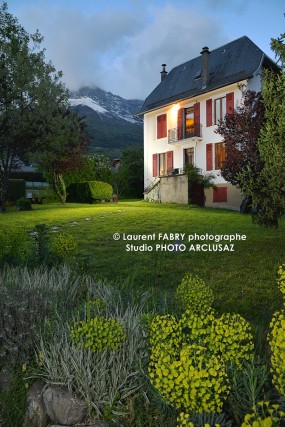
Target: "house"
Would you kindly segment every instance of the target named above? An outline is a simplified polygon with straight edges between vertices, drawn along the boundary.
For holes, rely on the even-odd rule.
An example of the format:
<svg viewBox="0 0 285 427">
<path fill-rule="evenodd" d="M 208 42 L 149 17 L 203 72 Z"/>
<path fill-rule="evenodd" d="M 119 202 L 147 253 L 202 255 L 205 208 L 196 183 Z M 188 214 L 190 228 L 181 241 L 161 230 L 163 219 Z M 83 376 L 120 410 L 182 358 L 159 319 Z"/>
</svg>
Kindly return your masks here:
<svg viewBox="0 0 285 427">
<path fill-rule="evenodd" d="M 220 172 L 221 165 L 226 156 L 225 145 L 220 135 L 215 133 L 216 126 L 226 113 L 231 115 L 241 102 L 243 90 L 247 89 L 259 91 L 261 87 L 261 75 L 263 68 L 270 67 L 276 68 L 276 64 L 247 37 L 244 36 L 212 51 L 208 47 L 204 47 L 199 56 L 174 68 L 168 74 L 165 63 L 161 72 L 161 82 L 146 99 L 139 113 L 144 119 L 144 169 L 145 199 L 165 202 L 188 203 L 189 197 L 188 179 L 185 173 L 185 166 L 189 163 L 196 166 L 202 175 L 210 173 L 214 175 L 215 188 L 207 189 L 203 195 L 201 204 L 210 207 L 224 207 L 232 209 L 239 209 L 242 199 L 240 190 L 224 180 Z"/>
</svg>

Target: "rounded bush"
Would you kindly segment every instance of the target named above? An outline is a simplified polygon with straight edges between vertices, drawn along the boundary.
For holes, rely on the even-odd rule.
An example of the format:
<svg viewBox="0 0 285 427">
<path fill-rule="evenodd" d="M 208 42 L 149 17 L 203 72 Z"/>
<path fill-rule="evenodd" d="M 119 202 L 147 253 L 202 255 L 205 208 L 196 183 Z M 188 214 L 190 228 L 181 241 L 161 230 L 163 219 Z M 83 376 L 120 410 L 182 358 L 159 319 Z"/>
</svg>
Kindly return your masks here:
<svg viewBox="0 0 285 427">
<path fill-rule="evenodd" d="M 213 355 L 209 355 L 206 349 L 200 346 L 192 345 L 182 349 L 178 358 L 173 360 L 163 357 L 158 360 L 155 370 L 150 369 L 150 377 L 153 384 L 159 391 L 166 403 L 178 409 L 184 408 L 187 411 L 200 413 L 204 411 L 211 412 L 221 412 L 224 401 L 229 391 L 229 383 L 224 363 Z"/>
<path fill-rule="evenodd" d="M 110 318 L 95 317 L 86 322 L 82 321 L 75 322 L 71 329 L 71 339 L 75 344 L 88 350 L 89 349 L 95 352 L 107 350 L 117 350 L 122 345 L 126 338 L 126 333 L 125 329 L 116 319 Z"/>
<path fill-rule="evenodd" d="M 237 314 L 224 313 L 221 317 L 213 321 L 209 342 L 209 349 L 225 361 L 232 361 L 238 368 L 242 368 L 242 361 L 249 360 L 254 348 L 252 332 L 250 324 L 241 316 Z"/>
<path fill-rule="evenodd" d="M 61 233 L 60 233 L 53 235 L 51 242 L 51 247 L 53 254 L 57 257 L 62 260 L 69 260 L 76 250 L 77 246 L 77 242 L 76 241 L 72 235 Z"/>
<path fill-rule="evenodd" d="M 285 317 L 284 312 L 276 312 L 274 315 L 270 324 L 270 331 L 268 336 L 268 340 L 271 350 L 271 371 L 273 375 L 273 379 L 272 380 L 274 385 L 281 395 L 285 396 Z"/>
<path fill-rule="evenodd" d="M 197 276 L 190 273 L 187 273 L 182 279 L 181 283 L 178 286 L 176 292 L 176 296 L 183 309 L 187 309 L 192 311 L 194 313 L 199 314 L 210 310 L 214 299 L 213 292 L 210 287 L 206 285 L 204 281 Z"/>
<path fill-rule="evenodd" d="M 30 200 L 25 198 L 26 197 L 21 197 L 23 198 L 19 198 L 16 202 L 16 209 L 20 211 L 23 211 L 32 210 L 32 205 Z"/>
</svg>

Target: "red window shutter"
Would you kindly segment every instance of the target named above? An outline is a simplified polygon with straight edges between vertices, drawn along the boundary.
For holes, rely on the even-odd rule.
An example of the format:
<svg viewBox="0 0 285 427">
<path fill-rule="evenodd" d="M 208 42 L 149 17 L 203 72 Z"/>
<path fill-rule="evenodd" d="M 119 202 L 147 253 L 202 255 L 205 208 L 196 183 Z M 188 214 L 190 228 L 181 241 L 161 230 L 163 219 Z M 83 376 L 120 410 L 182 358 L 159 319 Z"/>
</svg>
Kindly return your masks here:
<svg viewBox="0 0 285 427">
<path fill-rule="evenodd" d="M 226 95 L 226 113 L 229 114 L 233 114 L 234 112 L 234 92 L 232 92 L 227 94 Z"/>
<path fill-rule="evenodd" d="M 208 99 L 207 101 L 206 99 L 206 125 L 207 127 L 212 126 L 212 99 Z"/>
<path fill-rule="evenodd" d="M 178 110 L 177 117 L 177 136 L 178 140 L 184 139 L 183 138 L 183 121 L 184 109 L 182 108 Z"/>
<path fill-rule="evenodd" d="M 198 103 L 194 104 L 194 122 L 195 132 L 195 136 L 200 136 L 200 102 L 196 102 Z"/>
<path fill-rule="evenodd" d="M 227 202 L 227 187 L 219 187 L 215 189 L 213 191 L 213 202 Z"/>
<path fill-rule="evenodd" d="M 162 114 L 162 115 L 157 116 L 157 139 L 163 138 L 167 136 L 167 125 L 166 114 Z"/>
<path fill-rule="evenodd" d="M 173 151 L 168 151 L 167 154 L 167 171 L 168 173 L 172 171 L 173 167 Z"/>
<path fill-rule="evenodd" d="M 156 177 L 158 175 L 157 172 L 157 166 L 158 166 L 157 164 L 158 154 L 153 154 L 153 177 Z"/>
<path fill-rule="evenodd" d="M 209 171 L 213 169 L 213 150 L 212 143 L 208 144 L 206 144 L 206 170 Z"/>
</svg>

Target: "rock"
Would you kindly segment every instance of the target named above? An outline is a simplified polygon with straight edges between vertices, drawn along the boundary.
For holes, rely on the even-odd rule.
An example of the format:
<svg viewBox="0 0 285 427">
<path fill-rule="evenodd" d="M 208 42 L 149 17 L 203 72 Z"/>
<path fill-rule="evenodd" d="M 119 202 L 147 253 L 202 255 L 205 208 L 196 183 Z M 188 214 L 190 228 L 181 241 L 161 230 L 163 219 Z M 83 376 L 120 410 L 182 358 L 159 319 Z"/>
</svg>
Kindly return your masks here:
<svg viewBox="0 0 285 427">
<path fill-rule="evenodd" d="M 71 426 L 75 424 L 79 423 L 83 421 L 87 414 L 87 406 L 84 401 L 80 400 L 76 398 L 69 392 L 67 388 L 62 387 L 53 385 L 49 385 L 43 392 L 43 399 L 46 410 L 47 415 L 54 423 L 58 424 Z"/>
<path fill-rule="evenodd" d="M 44 406 L 42 394 L 45 384 L 40 381 L 36 381 L 29 389 L 27 393 L 27 402 L 28 404 L 27 409 L 26 418 L 29 423 L 28 425 L 32 427 L 46 427 L 47 421 L 46 411 Z"/>
</svg>

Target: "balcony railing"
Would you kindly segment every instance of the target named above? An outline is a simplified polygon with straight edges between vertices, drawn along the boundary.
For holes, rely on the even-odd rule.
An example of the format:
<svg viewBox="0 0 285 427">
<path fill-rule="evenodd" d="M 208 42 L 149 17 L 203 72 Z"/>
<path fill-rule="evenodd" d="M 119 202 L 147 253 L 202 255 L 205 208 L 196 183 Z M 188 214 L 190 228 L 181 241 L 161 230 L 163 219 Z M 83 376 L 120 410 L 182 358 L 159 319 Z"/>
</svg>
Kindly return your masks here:
<svg viewBox="0 0 285 427">
<path fill-rule="evenodd" d="M 167 177 L 171 176 L 184 175 L 185 173 L 185 168 L 174 168 L 172 169 L 168 169 L 164 171 L 160 171 L 159 176 L 160 177 Z"/>
<path fill-rule="evenodd" d="M 193 126 L 184 128 L 182 126 L 171 129 L 168 132 L 168 143 L 173 143 L 181 141 L 187 139 L 194 139 L 198 138 L 201 139 L 202 137 L 202 128 L 201 124 L 194 124 Z"/>
</svg>

